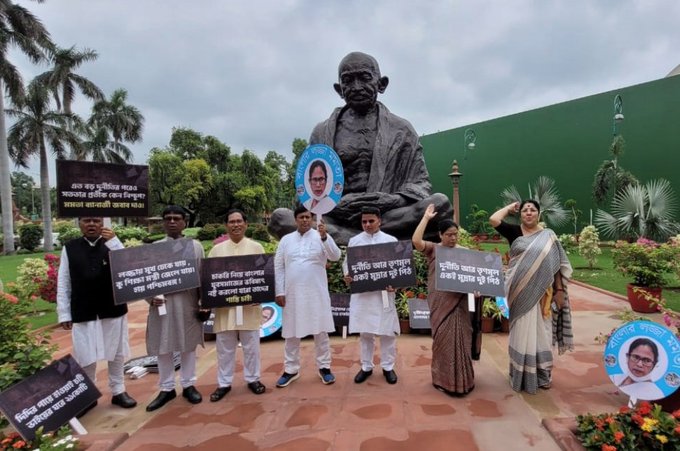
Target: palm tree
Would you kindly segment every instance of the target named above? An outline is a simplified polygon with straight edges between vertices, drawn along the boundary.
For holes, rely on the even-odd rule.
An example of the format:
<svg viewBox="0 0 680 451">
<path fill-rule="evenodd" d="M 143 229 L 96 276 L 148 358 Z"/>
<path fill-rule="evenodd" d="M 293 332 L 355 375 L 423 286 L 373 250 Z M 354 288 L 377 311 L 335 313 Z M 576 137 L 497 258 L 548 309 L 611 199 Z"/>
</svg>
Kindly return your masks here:
<svg viewBox="0 0 680 451">
<path fill-rule="evenodd" d="M 95 103 L 92 109 L 92 114 L 88 122 L 88 125 L 98 128 L 102 127 L 110 131 L 114 141 L 114 148 L 117 148 L 121 141 L 126 141 L 132 143 L 141 141 L 143 128 L 144 118 L 140 111 L 134 106 L 126 104 L 127 92 L 125 89 L 117 89 L 111 96 L 110 100 L 102 100 Z"/>
<path fill-rule="evenodd" d="M 20 101 L 24 94 L 24 88 L 21 76 L 14 65 L 7 60 L 8 51 L 12 47 L 18 47 L 32 62 L 37 63 L 46 58 L 43 51 L 53 46 L 48 32 L 41 22 L 29 11 L 23 7 L 15 4 L 10 0 L 0 0 L 0 200 L 2 215 L 2 230 L 4 237 L 4 253 L 14 253 L 13 215 L 12 208 L 10 174 L 10 161 L 7 140 L 4 110 L 4 96 L 6 92 L 12 101 Z M 44 0 L 35 0 L 41 2 Z"/>
<path fill-rule="evenodd" d="M 121 164 L 131 162 L 133 157 L 132 153 L 128 147 L 121 143 L 116 143 L 110 140 L 110 136 L 108 130 L 103 127 L 96 128 L 85 123 L 82 133 L 86 138 L 81 142 L 81 151 L 74 157 L 79 160 L 85 160 L 89 156 L 92 162 L 101 162 L 116 163 Z"/>
<path fill-rule="evenodd" d="M 504 189 L 501 195 L 505 205 L 515 202 L 520 202 L 524 199 L 531 199 L 535 200 L 539 203 L 541 212 L 541 220 L 554 227 L 558 227 L 564 224 L 568 219 L 568 212 L 562 205 L 554 181 L 548 177 L 544 176 L 540 176 L 534 184 L 529 186 L 529 194 L 528 198 L 523 198 L 516 187 L 514 185 Z"/>
<path fill-rule="evenodd" d="M 595 222 L 602 230 L 604 235 L 615 238 L 637 238 L 642 237 L 663 242 L 676 233 L 680 232 L 680 226 L 673 219 L 677 204 L 671 185 L 666 179 L 651 180 L 645 185 L 635 184 L 626 186 L 615 195 L 611 205 L 611 214 L 598 208 L 595 218 Z"/>
<path fill-rule="evenodd" d="M 87 97 L 92 100 L 97 101 L 104 99 L 104 95 L 100 88 L 88 79 L 74 72 L 82 63 L 96 60 L 98 56 L 97 51 L 86 48 L 79 52 L 74 46 L 67 49 L 57 48 L 53 51 L 50 57 L 53 67 L 36 78 L 51 89 L 59 111 L 69 114 L 72 113 L 71 106 L 75 98 L 77 88 Z"/>
<path fill-rule="evenodd" d="M 48 251 L 53 250 L 50 196 L 47 149 L 48 143 L 58 159 L 65 158 L 65 143 L 78 152 L 80 148 L 80 142 L 78 137 L 71 129 L 70 122 L 75 122 L 76 127 L 83 126 L 75 115 L 69 115 L 51 109 L 49 88 L 35 79 L 28 87 L 26 95 L 22 102 L 17 104 L 18 109 L 7 109 L 6 113 L 17 120 L 9 130 L 8 143 L 10 152 L 17 165 L 27 167 L 28 160 L 35 155 L 39 155 L 40 161 L 40 170 L 42 210 L 44 229 L 44 249 Z"/>
</svg>

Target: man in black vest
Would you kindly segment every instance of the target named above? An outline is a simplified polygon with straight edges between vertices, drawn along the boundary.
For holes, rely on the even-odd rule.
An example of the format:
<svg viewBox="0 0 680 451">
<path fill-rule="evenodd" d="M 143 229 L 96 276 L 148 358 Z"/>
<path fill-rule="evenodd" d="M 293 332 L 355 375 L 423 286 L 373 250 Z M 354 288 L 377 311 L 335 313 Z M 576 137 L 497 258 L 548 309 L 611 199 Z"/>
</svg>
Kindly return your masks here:
<svg viewBox="0 0 680 451">
<path fill-rule="evenodd" d="M 95 381 L 97 360 L 108 360 L 109 386 L 112 394 L 111 403 L 124 408 L 136 407 L 137 402 L 125 392 L 124 379 L 124 358 L 129 353 L 127 315 L 127 305 L 115 305 L 113 298 L 113 289 L 109 263 L 109 250 L 123 248 L 122 244 L 111 229 L 103 227 L 102 217 L 84 217 L 79 219 L 79 224 L 83 237 L 69 241 L 62 250 L 58 279 L 57 300 L 58 320 L 64 329 L 72 331 L 73 351 L 74 357 L 90 379 Z"/>
</svg>

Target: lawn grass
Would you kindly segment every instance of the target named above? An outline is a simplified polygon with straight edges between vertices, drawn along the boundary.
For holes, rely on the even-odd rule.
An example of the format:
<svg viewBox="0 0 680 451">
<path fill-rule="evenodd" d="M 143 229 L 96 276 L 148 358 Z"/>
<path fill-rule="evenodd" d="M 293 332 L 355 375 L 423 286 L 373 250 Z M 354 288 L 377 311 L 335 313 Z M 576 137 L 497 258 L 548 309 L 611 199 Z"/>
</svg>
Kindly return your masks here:
<svg viewBox="0 0 680 451">
<path fill-rule="evenodd" d="M 36 252 L 38 253 L 26 254 L 19 254 L 4 256 L 0 256 L 0 280 L 2 280 L 4 284 L 15 281 L 17 276 L 17 267 L 27 258 L 34 258 L 43 259 L 46 252 Z M 59 251 L 54 252 L 50 252 L 59 255 Z"/>
</svg>

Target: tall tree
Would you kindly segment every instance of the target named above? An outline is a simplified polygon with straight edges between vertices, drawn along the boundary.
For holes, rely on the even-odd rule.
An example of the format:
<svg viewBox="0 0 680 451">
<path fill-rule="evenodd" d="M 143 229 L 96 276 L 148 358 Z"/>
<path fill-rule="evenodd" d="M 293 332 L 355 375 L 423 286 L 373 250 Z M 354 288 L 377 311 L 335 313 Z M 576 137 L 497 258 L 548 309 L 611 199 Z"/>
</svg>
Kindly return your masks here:
<svg viewBox="0 0 680 451">
<path fill-rule="evenodd" d="M 104 95 L 100 88 L 87 78 L 74 72 L 85 62 L 97 60 L 98 55 L 96 51 L 86 48 L 81 51 L 73 47 L 67 49 L 57 48 L 51 53 L 50 58 L 53 68 L 36 77 L 52 91 L 58 110 L 68 114 L 72 113 L 71 107 L 75 97 L 77 88 L 87 97 L 94 101 L 104 100 Z"/>
<path fill-rule="evenodd" d="M 75 150 L 79 150 L 80 142 L 78 137 L 69 126 L 71 121 L 77 122 L 77 117 L 51 109 L 50 97 L 48 88 L 39 81 L 35 80 L 29 85 L 24 100 L 17 104 L 18 108 L 5 110 L 7 114 L 17 120 L 9 130 L 8 141 L 10 153 L 17 165 L 28 167 L 28 160 L 38 154 L 40 162 L 40 181 L 44 238 L 44 248 L 49 251 L 53 250 L 49 176 L 47 150 L 48 144 L 57 158 L 65 158 L 65 144 Z"/>
<path fill-rule="evenodd" d="M 142 140 L 142 135 L 144 118 L 140 111 L 135 107 L 126 103 L 127 97 L 127 92 L 124 88 L 114 91 L 109 100 L 104 99 L 95 103 L 92 109 L 92 114 L 88 122 L 89 125 L 97 128 L 102 127 L 110 131 L 113 138 L 115 147 L 122 141 L 126 141 L 132 143 Z"/>
<path fill-rule="evenodd" d="M 82 142 L 80 152 L 74 154 L 76 160 L 85 160 L 89 158 L 95 162 L 120 163 L 119 164 L 132 162 L 133 156 L 129 148 L 123 144 L 111 140 L 109 132 L 105 127 L 96 127 L 85 124 L 80 133 L 85 137 Z"/>
<path fill-rule="evenodd" d="M 13 219 L 10 176 L 10 160 L 8 151 L 4 108 L 4 95 L 8 94 L 9 98 L 14 102 L 20 101 L 24 94 L 24 88 L 21 76 L 14 65 L 7 58 L 10 47 L 18 47 L 32 62 L 37 63 L 45 59 L 45 50 L 53 47 L 49 34 L 39 19 L 24 7 L 15 4 L 10 0 L 0 0 L 0 200 L 2 215 L 2 229 L 4 237 L 4 253 L 14 253 L 13 226 Z M 44 0 L 35 0 L 40 3 Z"/>
</svg>

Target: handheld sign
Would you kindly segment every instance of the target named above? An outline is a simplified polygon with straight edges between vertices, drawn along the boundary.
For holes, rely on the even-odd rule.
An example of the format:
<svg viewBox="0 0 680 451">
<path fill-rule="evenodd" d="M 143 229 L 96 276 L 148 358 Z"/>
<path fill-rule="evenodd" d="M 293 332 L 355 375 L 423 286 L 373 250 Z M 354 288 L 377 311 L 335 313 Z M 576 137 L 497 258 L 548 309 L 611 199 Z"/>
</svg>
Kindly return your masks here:
<svg viewBox="0 0 680 451">
<path fill-rule="evenodd" d="M 56 160 L 57 185 L 56 189 L 57 197 L 57 209 L 59 217 L 76 217 L 91 216 L 104 217 L 108 216 L 121 217 L 148 217 L 149 206 L 148 197 L 148 166 L 101 163 L 67 160 Z"/>
<path fill-rule="evenodd" d="M 36 373 L 13 385 L 0 393 L 0 410 L 25 440 L 32 441 L 35 437 L 36 430 L 43 426 L 43 432 L 50 432 L 58 429 L 98 399 L 102 395 L 91 380 L 87 377 L 82 369 L 70 354 L 60 359 L 55 361 Z"/>
<path fill-rule="evenodd" d="M 346 293 L 330 293 L 331 303 L 331 309 L 336 333 L 342 333 L 344 327 L 349 327 L 350 299 L 350 295 Z"/>
<path fill-rule="evenodd" d="M 262 317 L 260 330 L 259 334 L 261 338 L 268 337 L 274 334 L 281 329 L 282 325 L 283 309 L 274 302 L 261 303 L 262 311 Z"/>
<path fill-rule="evenodd" d="M 139 246 L 111 251 L 110 257 L 115 303 L 119 304 L 151 297 L 161 294 L 166 294 L 195 288 L 200 285 L 198 270 L 198 262 L 193 240 L 189 238 L 163 241 L 149 245 Z"/>
<path fill-rule="evenodd" d="M 609 378 L 621 391 L 629 396 L 632 404 L 640 400 L 651 401 L 667 397 L 677 390 L 680 385 L 680 341 L 670 330 L 659 324 L 649 321 L 634 321 L 625 324 L 614 331 L 608 340 L 604 353 L 604 365 Z"/>
<path fill-rule="evenodd" d="M 482 252 L 459 248 L 450 248 L 442 246 L 436 246 L 436 277 L 435 286 L 437 290 L 464 293 L 471 293 L 477 291 L 482 295 L 500 297 L 505 296 L 502 272 L 502 262 L 499 254 L 495 253 Z"/>
<path fill-rule="evenodd" d="M 411 241 L 406 240 L 372 245 L 347 247 L 347 268 L 352 280 L 350 287 L 352 293 L 356 293 L 385 290 L 388 285 L 394 288 L 405 287 L 416 285 L 416 277 L 413 265 L 413 247 Z"/>
<path fill-rule="evenodd" d="M 430 310 L 426 299 L 408 299 L 409 317 L 409 324 L 411 329 L 431 329 L 430 316 Z"/>
<path fill-rule="evenodd" d="M 201 303 L 204 308 L 230 307 L 271 301 L 275 296 L 274 254 L 254 254 L 252 255 L 207 258 L 202 261 L 201 272 Z"/>
<path fill-rule="evenodd" d="M 311 212 L 318 215 L 322 215 L 331 211 L 340 200 L 344 187 L 344 173 L 341 160 L 333 149 L 327 145 L 315 144 L 307 147 L 300 156 L 296 170 L 295 185 L 299 201 Z"/>
</svg>

